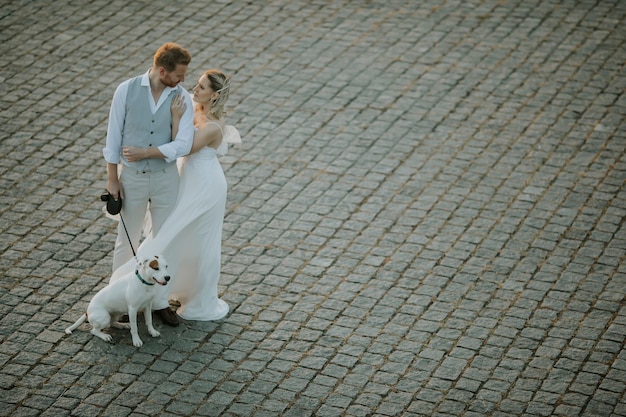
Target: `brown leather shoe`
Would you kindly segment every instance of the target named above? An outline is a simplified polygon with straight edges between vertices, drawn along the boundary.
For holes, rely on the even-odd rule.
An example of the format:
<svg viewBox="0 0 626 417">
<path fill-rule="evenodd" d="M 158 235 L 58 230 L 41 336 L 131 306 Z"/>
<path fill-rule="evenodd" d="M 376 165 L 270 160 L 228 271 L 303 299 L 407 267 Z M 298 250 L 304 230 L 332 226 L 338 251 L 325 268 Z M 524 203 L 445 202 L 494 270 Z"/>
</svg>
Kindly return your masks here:
<svg viewBox="0 0 626 417">
<path fill-rule="evenodd" d="M 168 307 L 163 309 L 154 311 L 159 318 L 160 318 L 163 323 L 173 327 L 175 327 L 179 325 L 179 321 L 178 317 L 174 311 L 173 311 Z"/>
</svg>

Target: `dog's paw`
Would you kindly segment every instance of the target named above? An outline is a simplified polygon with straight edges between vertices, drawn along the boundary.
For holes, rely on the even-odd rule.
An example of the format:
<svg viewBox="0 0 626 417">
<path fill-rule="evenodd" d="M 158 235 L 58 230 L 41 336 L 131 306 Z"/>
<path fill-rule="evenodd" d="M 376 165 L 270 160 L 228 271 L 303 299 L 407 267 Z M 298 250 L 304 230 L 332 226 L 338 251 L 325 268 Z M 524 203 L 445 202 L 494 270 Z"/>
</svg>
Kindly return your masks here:
<svg viewBox="0 0 626 417">
<path fill-rule="evenodd" d="M 111 335 L 104 333 L 100 333 L 102 334 L 97 334 L 96 336 L 107 342 L 111 342 L 113 341 L 113 337 Z"/>
<path fill-rule="evenodd" d="M 143 344 L 143 342 L 139 337 L 135 338 L 133 336 L 133 345 L 138 348 L 142 346 Z"/>
<path fill-rule="evenodd" d="M 113 341 L 113 337 L 110 334 L 102 332 L 101 330 L 95 328 L 91 330 L 91 333 L 96 336 L 107 342 L 111 342 Z"/>
<path fill-rule="evenodd" d="M 160 332 L 159 332 L 155 330 L 149 330 L 149 334 L 150 333 L 152 337 L 157 337 L 161 336 Z"/>
<path fill-rule="evenodd" d="M 65 328 L 65 333 L 69 335 L 70 334 L 72 334 L 72 330 L 69 329 L 71 328 L 67 328 L 66 330 Z"/>
</svg>

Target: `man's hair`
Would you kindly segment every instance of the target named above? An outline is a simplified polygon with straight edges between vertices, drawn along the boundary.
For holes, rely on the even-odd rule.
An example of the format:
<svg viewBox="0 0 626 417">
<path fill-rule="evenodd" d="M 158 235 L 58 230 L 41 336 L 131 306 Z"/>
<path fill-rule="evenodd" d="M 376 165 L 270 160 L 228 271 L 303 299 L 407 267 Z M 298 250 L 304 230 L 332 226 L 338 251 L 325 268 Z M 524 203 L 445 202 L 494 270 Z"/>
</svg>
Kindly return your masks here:
<svg viewBox="0 0 626 417">
<path fill-rule="evenodd" d="M 171 72 L 175 70 L 177 65 L 188 65 L 191 61 L 191 55 L 188 51 L 172 41 L 161 46 L 156 52 L 154 56 L 154 67 L 163 67 L 167 72 Z"/>
</svg>

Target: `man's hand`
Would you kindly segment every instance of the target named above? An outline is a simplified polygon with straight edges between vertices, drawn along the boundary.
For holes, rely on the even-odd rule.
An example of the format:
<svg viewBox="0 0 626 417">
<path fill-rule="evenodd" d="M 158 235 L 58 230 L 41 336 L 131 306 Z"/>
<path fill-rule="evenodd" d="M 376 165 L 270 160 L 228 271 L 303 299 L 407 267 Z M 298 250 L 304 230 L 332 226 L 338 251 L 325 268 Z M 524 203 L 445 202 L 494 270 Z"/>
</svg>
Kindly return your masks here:
<svg viewBox="0 0 626 417">
<path fill-rule="evenodd" d="M 145 159 L 157 159 L 164 158 L 164 156 L 158 148 L 159 147 L 154 147 L 142 148 L 130 146 L 122 147 L 122 153 L 125 159 L 129 162 L 136 162 Z"/>
<path fill-rule="evenodd" d="M 116 200 L 120 197 L 124 198 L 123 192 L 123 188 L 122 188 L 120 183 L 117 179 L 114 181 L 108 181 L 107 188 L 107 190 L 112 197 Z"/>
<path fill-rule="evenodd" d="M 122 185 L 119 180 L 118 173 L 118 164 L 114 163 L 107 163 L 107 191 L 116 199 L 120 197 L 124 199 L 124 193 Z"/>
<path fill-rule="evenodd" d="M 126 146 L 128 147 L 123 147 L 123 155 L 125 159 L 129 162 L 136 162 L 147 158 L 146 151 L 148 150 L 145 148 L 141 148 L 130 146 Z"/>
</svg>

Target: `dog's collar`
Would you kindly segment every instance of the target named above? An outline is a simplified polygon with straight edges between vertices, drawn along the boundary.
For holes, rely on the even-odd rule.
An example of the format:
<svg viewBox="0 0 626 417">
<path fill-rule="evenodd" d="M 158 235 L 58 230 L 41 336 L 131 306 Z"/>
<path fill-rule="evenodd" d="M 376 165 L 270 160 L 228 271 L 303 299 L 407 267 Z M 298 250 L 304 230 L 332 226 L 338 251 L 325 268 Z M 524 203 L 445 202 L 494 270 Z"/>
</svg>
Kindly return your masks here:
<svg viewBox="0 0 626 417">
<path fill-rule="evenodd" d="M 137 269 L 135 272 L 136 276 L 143 284 L 151 286 L 156 284 L 152 283 L 151 283 L 144 280 L 140 275 Z"/>
</svg>

